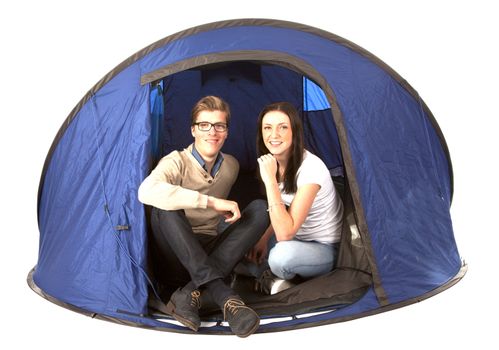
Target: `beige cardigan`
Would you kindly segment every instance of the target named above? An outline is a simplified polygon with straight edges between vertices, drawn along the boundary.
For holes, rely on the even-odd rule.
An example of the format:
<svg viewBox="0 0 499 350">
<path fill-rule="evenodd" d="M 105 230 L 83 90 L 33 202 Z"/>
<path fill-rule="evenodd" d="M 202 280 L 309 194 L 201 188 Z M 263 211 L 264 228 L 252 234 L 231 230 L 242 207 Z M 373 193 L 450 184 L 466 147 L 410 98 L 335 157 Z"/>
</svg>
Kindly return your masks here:
<svg viewBox="0 0 499 350">
<path fill-rule="evenodd" d="M 178 210 L 183 209 L 195 233 L 200 233 L 214 235 L 218 234 L 216 229 L 221 215 L 212 209 L 207 208 L 208 196 L 226 199 L 238 175 L 239 167 L 237 160 L 228 154 L 223 154 L 224 159 L 219 170 L 214 177 L 207 173 L 192 154 L 192 144 L 181 152 L 174 151 L 162 158 L 156 167 L 140 186 L 138 192 L 138 197 L 141 202 L 164 210 Z"/>
</svg>

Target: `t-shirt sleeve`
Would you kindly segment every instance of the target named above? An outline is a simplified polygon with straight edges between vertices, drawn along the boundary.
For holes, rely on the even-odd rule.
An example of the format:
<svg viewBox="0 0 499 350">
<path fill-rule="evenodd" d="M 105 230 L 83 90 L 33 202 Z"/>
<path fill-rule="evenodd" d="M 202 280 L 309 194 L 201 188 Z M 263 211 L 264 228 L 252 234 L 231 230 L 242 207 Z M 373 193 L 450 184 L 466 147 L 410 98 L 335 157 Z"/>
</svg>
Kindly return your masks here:
<svg viewBox="0 0 499 350">
<path fill-rule="evenodd" d="M 297 182 L 297 187 L 299 188 L 304 185 L 311 184 L 317 184 L 322 187 L 324 187 L 330 177 L 329 172 L 325 164 L 319 158 L 308 155 L 303 162 L 298 175 Z"/>
</svg>

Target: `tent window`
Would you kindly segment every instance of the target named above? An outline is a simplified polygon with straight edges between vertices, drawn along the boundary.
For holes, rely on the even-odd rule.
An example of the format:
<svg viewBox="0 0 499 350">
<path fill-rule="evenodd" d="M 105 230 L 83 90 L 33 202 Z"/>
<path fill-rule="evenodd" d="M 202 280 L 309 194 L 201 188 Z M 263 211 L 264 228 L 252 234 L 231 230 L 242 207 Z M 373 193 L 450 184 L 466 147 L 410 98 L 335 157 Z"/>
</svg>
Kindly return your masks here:
<svg viewBox="0 0 499 350">
<path fill-rule="evenodd" d="M 201 85 L 203 86 L 210 83 L 219 84 L 221 80 L 234 83 L 238 81 L 246 81 L 253 82 L 260 85 L 263 83 L 261 69 L 260 65 L 249 62 L 233 62 L 229 63 L 223 63 L 204 66 L 201 72 Z"/>
<path fill-rule="evenodd" d="M 303 100 L 304 111 L 316 111 L 330 109 L 330 105 L 325 94 L 321 88 L 311 80 L 303 76 L 303 96 L 304 102 Z"/>
</svg>

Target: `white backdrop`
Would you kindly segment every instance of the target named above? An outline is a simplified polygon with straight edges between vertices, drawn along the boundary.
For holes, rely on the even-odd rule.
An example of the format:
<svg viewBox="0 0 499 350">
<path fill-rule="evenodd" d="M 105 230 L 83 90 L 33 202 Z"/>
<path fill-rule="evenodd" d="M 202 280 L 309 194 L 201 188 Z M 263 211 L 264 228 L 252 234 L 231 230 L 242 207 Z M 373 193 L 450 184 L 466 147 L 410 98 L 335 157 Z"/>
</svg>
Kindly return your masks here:
<svg viewBox="0 0 499 350">
<path fill-rule="evenodd" d="M 497 346 L 497 291 L 496 250 L 498 233 L 495 176 L 498 146 L 496 101 L 498 75 L 497 10 L 493 10 L 492 1 L 474 0 L 473 6 L 461 1 L 330 1 L 308 0 L 304 2 L 256 0 L 245 3 L 234 1 L 182 1 L 172 5 L 167 1 L 39 1 L 21 0 L 12 5 L 0 4 L 0 96 L 1 208 L 0 250 L 1 312 L 2 322 L 0 344 L 1 349 L 36 347 L 51 349 L 136 348 L 165 348 L 184 345 L 206 348 L 235 346 L 239 349 L 273 346 L 287 348 L 300 348 L 308 345 L 332 348 L 397 348 L 410 349 L 466 347 L 480 348 Z M 469 264 L 468 274 L 456 286 L 426 301 L 387 313 L 339 324 L 300 330 L 252 336 L 244 340 L 229 336 L 194 336 L 144 330 L 91 319 L 52 304 L 32 292 L 26 284 L 27 273 L 37 263 L 38 233 L 36 209 L 39 178 L 49 147 L 63 121 L 80 99 L 100 78 L 133 53 L 170 34 L 204 23 L 234 18 L 271 18 L 295 21 L 330 31 L 360 45 L 383 60 L 407 80 L 420 94 L 434 114 L 448 142 L 454 168 L 455 186 L 452 214 L 456 240 L 461 254 Z"/>
</svg>

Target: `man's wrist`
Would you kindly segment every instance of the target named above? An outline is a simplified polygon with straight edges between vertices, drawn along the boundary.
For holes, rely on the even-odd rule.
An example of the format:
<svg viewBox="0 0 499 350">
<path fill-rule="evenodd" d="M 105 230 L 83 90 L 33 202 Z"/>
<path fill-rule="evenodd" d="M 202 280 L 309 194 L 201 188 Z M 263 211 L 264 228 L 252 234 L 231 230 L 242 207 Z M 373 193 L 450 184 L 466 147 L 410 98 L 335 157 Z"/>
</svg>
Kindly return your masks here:
<svg viewBox="0 0 499 350">
<path fill-rule="evenodd" d="M 216 198 L 212 196 L 207 196 L 207 207 L 209 208 L 213 208 L 215 200 L 216 200 Z"/>
<path fill-rule="evenodd" d="M 199 201 L 200 205 L 199 208 L 204 208 L 204 209 L 209 207 L 209 196 L 205 194 L 200 194 L 200 198 Z"/>
</svg>

